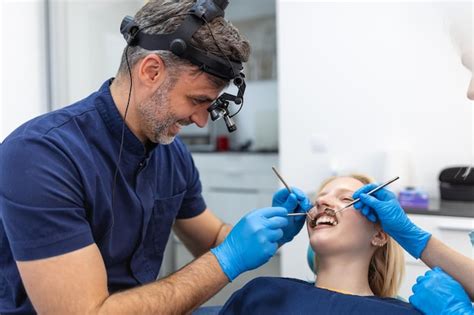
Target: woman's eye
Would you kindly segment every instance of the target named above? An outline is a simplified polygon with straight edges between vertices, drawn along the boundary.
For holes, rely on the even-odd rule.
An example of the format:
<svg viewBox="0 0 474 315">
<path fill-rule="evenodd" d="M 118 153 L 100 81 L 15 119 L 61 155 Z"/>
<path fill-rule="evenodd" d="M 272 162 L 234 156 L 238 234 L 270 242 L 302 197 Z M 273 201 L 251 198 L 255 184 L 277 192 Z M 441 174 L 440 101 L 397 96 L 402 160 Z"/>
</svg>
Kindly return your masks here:
<svg viewBox="0 0 474 315">
<path fill-rule="evenodd" d="M 343 201 L 347 202 L 351 202 L 354 200 L 352 198 L 346 197 L 348 198 L 343 198 Z"/>
</svg>

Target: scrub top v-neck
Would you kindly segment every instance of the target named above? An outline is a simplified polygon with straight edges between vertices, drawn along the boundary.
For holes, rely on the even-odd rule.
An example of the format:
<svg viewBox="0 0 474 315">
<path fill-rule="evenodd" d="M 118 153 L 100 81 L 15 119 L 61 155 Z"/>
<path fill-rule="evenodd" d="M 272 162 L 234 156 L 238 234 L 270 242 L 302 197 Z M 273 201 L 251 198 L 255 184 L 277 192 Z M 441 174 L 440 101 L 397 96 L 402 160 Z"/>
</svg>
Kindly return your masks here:
<svg viewBox="0 0 474 315">
<path fill-rule="evenodd" d="M 197 216 L 205 210 L 206 206 L 202 196 L 199 175 L 189 151 L 177 137 L 172 144 L 144 146 L 125 125 L 122 155 L 112 203 L 112 185 L 122 134 L 123 120 L 113 100 L 109 86 L 113 80 L 107 80 L 99 90 L 83 100 L 62 109 L 38 117 L 17 128 L 0 146 L 0 313 L 13 313 L 17 311 L 32 309 L 21 281 L 15 261 L 25 261 L 57 256 L 96 243 L 106 266 L 109 291 L 113 292 L 153 281 L 157 277 L 163 258 L 163 254 L 174 220 Z"/>
</svg>

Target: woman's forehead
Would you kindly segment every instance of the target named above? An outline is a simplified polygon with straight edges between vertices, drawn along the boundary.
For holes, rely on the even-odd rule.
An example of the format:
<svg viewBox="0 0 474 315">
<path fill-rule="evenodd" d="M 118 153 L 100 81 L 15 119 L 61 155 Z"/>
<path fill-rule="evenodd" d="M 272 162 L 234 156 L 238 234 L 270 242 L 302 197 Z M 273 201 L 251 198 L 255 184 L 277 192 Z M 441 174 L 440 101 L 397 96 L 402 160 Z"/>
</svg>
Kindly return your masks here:
<svg viewBox="0 0 474 315">
<path fill-rule="evenodd" d="M 318 194 L 319 195 L 325 194 L 338 191 L 343 192 L 347 191 L 350 192 L 354 192 L 363 186 L 364 186 L 364 184 L 358 180 L 354 178 L 350 177 L 339 177 L 332 180 L 324 186 Z"/>
</svg>

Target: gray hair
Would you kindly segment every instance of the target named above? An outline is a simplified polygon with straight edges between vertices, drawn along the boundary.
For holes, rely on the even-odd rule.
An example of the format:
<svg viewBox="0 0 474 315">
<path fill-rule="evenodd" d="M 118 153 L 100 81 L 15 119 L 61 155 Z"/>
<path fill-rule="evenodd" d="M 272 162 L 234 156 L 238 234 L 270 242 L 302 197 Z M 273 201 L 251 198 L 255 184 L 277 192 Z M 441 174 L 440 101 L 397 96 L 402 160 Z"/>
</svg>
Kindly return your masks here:
<svg viewBox="0 0 474 315">
<path fill-rule="evenodd" d="M 191 39 L 191 44 L 200 49 L 222 57 L 222 53 L 228 58 L 236 61 L 245 62 L 248 60 L 250 52 L 250 44 L 239 32 L 232 24 L 220 16 L 200 28 L 193 35 Z M 136 14 L 134 19 L 140 28 L 146 27 L 143 32 L 149 34 L 164 34 L 174 32 L 184 20 L 195 1 L 191 0 L 172 1 L 170 0 L 149 0 Z M 128 54 L 130 69 L 140 60 L 149 54 L 156 53 L 161 57 L 171 73 L 175 73 L 185 67 L 191 67 L 192 65 L 188 60 L 180 58 L 169 51 L 152 51 L 144 49 L 138 46 L 125 48 L 122 56 L 121 63 L 119 68 L 118 75 L 126 74 L 128 70 L 126 58 Z M 209 30 L 210 27 L 212 34 Z"/>
</svg>

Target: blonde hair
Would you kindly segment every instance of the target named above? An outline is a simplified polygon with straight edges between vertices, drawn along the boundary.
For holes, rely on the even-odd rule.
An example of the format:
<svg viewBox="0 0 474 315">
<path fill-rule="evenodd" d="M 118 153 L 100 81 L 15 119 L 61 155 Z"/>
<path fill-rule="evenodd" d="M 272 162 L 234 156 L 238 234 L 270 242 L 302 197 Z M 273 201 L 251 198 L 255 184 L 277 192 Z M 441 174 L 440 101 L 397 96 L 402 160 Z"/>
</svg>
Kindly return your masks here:
<svg viewBox="0 0 474 315">
<path fill-rule="evenodd" d="M 368 281 L 371 289 L 375 296 L 384 297 L 396 297 L 404 274 L 404 258 L 402 248 L 388 235 L 387 243 L 384 246 L 377 248 L 370 261 L 368 275 Z M 319 192 L 330 182 L 337 178 L 344 177 L 354 178 L 365 185 L 374 182 L 373 179 L 365 175 L 359 174 L 351 174 L 346 176 L 337 176 L 331 177 L 323 181 L 318 191 Z"/>
</svg>

